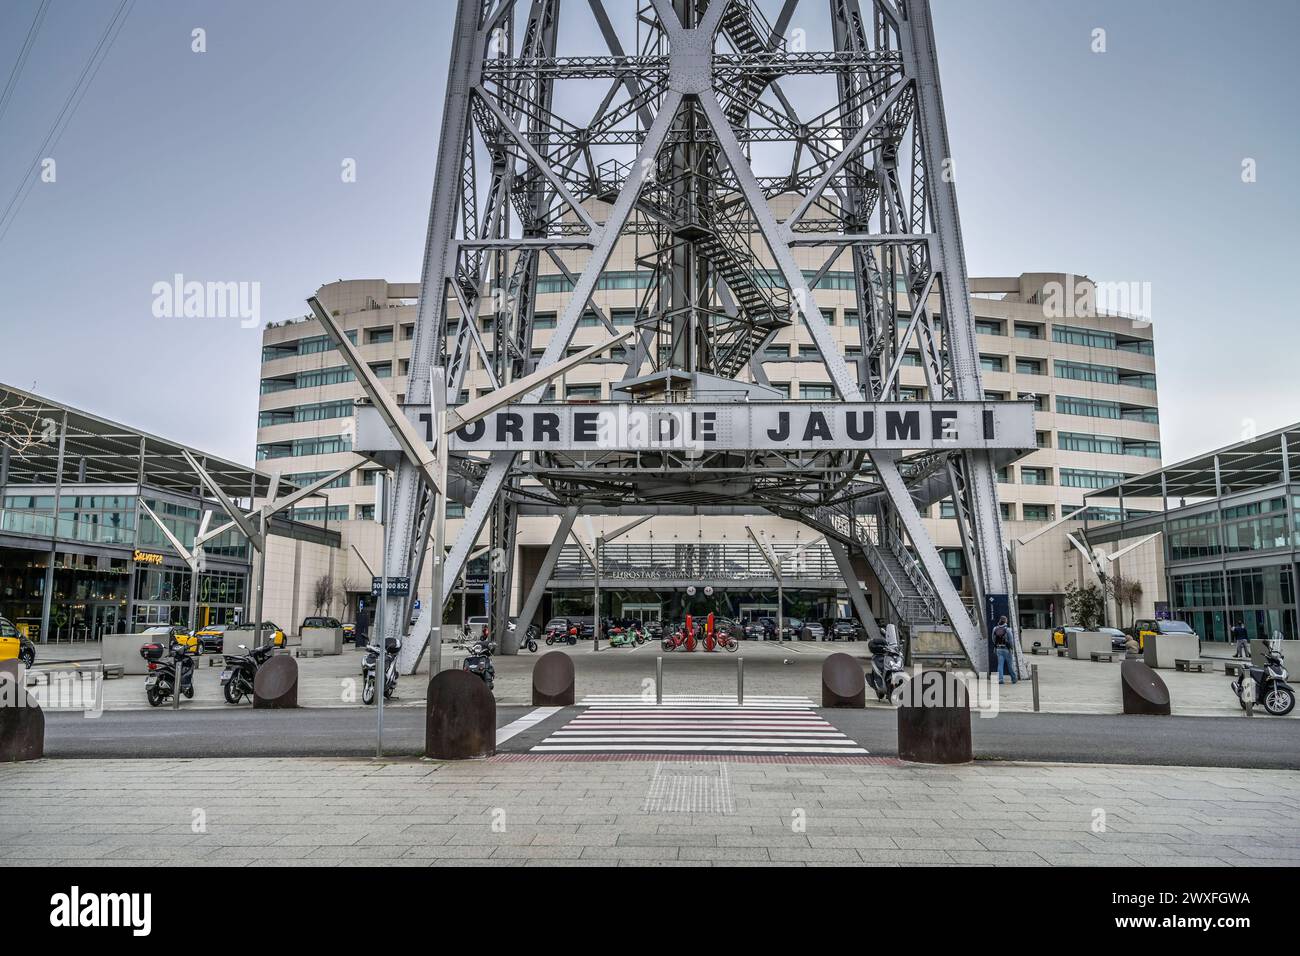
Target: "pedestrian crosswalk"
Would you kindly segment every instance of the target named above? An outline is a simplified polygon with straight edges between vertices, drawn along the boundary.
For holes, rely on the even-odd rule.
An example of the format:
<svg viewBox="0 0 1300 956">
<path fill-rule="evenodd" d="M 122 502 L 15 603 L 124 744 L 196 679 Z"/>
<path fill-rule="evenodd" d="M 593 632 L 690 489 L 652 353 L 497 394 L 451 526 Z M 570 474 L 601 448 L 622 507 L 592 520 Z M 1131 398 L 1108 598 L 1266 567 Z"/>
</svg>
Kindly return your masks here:
<svg viewBox="0 0 1300 956">
<path fill-rule="evenodd" d="M 736 695 L 663 695 L 661 706 L 695 707 L 739 706 Z M 815 706 L 812 700 L 805 696 L 779 695 L 744 695 L 743 706 L 747 708 L 811 708 Z M 654 693 L 649 694 L 599 695 L 588 695 L 578 703 L 582 706 L 596 707 L 609 706 L 621 706 L 628 707 L 656 705 Z"/>
<path fill-rule="evenodd" d="M 751 754 L 864 755 L 869 752 L 817 714 L 810 703 L 753 705 L 747 696 L 745 705 L 709 703 L 705 701 L 687 702 L 666 698 L 663 705 L 636 703 L 599 703 L 591 706 L 530 749 L 537 753 Z"/>
</svg>

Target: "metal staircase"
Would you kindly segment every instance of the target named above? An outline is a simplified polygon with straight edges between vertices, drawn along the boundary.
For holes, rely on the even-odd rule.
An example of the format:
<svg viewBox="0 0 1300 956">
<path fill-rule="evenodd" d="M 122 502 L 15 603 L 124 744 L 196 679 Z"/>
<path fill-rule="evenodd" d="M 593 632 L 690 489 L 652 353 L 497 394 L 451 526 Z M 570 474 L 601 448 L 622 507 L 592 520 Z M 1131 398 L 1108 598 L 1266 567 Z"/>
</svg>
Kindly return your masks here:
<svg viewBox="0 0 1300 956">
<path fill-rule="evenodd" d="M 851 553 L 862 553 L 880 583 L 897 619 L 896 623 L 910 630 L 918 626 L 942 625 L 946 620 L 940 601 L 919 563 L 898 536 L 887 530 L 882 534 L 879 518 L 875 514 L 857 515 L 838 508 L 822 506 L 805 511 L 783 515 L 815 528 L 848 548 Z"/>
</svg>

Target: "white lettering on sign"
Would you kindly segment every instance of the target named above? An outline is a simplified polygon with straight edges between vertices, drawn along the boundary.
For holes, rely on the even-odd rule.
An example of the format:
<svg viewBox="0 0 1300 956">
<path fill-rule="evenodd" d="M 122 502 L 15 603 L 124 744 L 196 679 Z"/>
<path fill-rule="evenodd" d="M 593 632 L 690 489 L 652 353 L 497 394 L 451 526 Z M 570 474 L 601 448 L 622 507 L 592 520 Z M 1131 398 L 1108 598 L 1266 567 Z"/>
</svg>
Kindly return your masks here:
<svg viewBox="0 0 1300 956">
<path fill-rule="evenodd" d="M 507 405 L 452 432 L 450 446 L 453 451 L 652 451 L 773 450 L 812 451 L 843 449 L 885 450 L 1035 448 L 1033 408 L 1030 402 L 774 403 L 674 404 L 670 405 L 618 403 L 572 405 L 560 404 Z M 375 408 L 358 408 L 356 450 L 369 454 L 397 450 L 397 445 Z M 434 445 L 433 416 L 426 407 L 406 406 L 405 413 L 428 444 Z"/>
</svg>

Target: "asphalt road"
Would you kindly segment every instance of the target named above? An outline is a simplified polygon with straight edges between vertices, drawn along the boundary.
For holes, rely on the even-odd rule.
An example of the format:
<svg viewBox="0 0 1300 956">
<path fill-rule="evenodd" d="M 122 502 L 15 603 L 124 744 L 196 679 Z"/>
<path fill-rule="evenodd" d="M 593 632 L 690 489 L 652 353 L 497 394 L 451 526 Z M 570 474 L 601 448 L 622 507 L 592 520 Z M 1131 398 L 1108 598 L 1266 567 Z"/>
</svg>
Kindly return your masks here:
<svg viewBox="0 0 1300 956">
<path fill-rule="evenodd" d="M 991 719 L 973 717 L 973 745 L 977 759 L 1285 769 L 1300 769 L 1300 722 L 1267 718 L 1169 717 L 1007 713 Z M 46 756 L 54 758 L 374 756 L 376 716 L 374 709 L 341 708 L 258 711 L 247 708 L 109 711 L 94 720 L 70 713 L 46 714 Z M 896 755 L 896 719 L 892 710 L 873 708 L 865 710 L 820 710 L 825 719 L 878 756 Z M 392 707 L 385 710 L 385 753 L 392 755 L 418 755 L 423 751 L 423 707 Z M 582 708 L 567 708 L 504 742 L 501 751 L 524 752 L 576 715 Z M 500 706 L 497 715 L 499 728 L 533 711 L 529 706 Z"/>
</svg>

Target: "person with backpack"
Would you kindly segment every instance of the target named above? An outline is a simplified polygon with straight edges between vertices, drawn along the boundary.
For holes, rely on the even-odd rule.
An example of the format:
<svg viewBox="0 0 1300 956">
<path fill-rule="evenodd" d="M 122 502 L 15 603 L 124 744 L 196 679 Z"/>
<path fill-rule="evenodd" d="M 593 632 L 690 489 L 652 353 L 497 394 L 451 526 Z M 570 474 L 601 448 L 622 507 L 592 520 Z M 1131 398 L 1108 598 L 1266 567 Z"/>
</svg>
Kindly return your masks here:
<svg viewBox="0 0 1300 956">
<path fill-rule="evenodd" d="M 1018 682 L 1013 642 L 1014 637 L 1006 616 L 1001 616 L 998 623 L 993 630 L 993 643 L 997 658 L 997 665 L 999 684 L 1004 684 L 1004 671 L 1009 672 L 1013 684 Z"/>
</svg>

